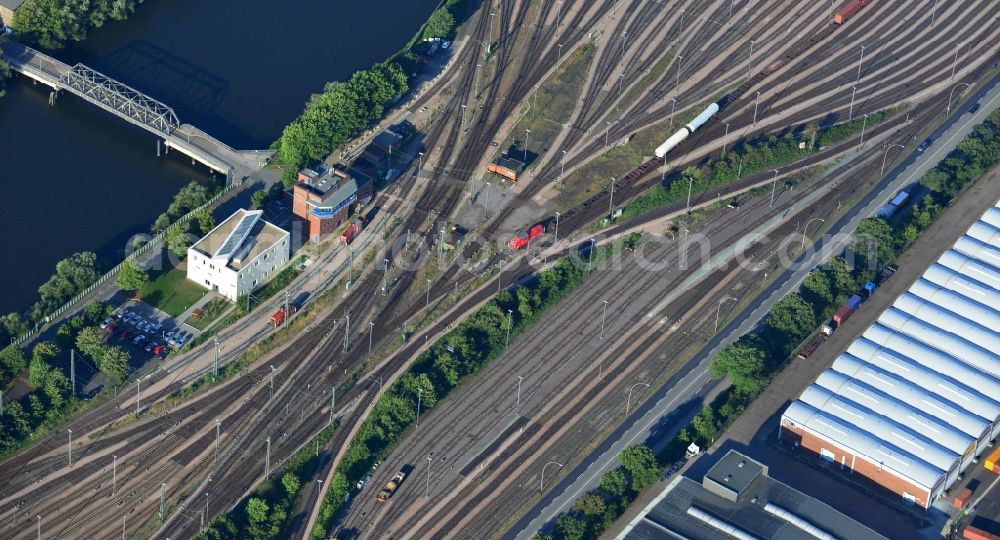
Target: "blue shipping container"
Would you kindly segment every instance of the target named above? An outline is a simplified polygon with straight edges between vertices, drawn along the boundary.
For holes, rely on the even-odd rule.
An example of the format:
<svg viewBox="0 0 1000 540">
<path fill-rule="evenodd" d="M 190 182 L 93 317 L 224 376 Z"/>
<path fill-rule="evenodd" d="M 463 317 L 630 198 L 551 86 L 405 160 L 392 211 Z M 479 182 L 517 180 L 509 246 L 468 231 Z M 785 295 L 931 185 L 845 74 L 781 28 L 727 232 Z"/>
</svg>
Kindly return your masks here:
<svg viewBox="0 0 1000 540">
<path fill-rule="evenodd" d="M 862 298 L 858 295 L 854 295 L 847 300 L 846 304 L 852 311 L 856 311 L 862 302 Z"/>
</svg>

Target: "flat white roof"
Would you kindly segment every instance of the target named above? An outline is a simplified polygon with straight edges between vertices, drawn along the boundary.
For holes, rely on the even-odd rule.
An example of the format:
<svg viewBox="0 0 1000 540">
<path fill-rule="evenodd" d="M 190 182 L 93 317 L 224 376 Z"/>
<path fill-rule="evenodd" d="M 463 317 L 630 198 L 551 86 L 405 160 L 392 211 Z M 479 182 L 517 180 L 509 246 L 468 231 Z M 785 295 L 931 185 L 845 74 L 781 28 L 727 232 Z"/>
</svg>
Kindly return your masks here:
<svg viewBox="0 0 1000 540">
<path fill-rule="evenodd" d="M 947 472 L 960 464 L 963 456 L 1000 420 L 1000 200 L 902 294 L 834 362 L 832 368 L 821 374 L 786 411 L 781 422 L 792 425 L 798 424 L 820 438 L 838 444 L 847 451 L 872 461 L 936 495 Z"/>
</svg>

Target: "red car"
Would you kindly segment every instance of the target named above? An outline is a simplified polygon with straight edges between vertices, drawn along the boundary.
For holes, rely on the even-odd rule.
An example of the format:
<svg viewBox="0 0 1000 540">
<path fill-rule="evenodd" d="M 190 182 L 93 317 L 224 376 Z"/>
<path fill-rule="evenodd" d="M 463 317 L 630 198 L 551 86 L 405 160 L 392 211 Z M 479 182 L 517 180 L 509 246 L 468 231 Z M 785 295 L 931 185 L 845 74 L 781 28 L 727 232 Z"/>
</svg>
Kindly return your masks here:
<svg viewBox="0 0 1000 540">
<path fill-rule="evenodd" d="M 112 324 L 105 328 L 107 333 L 111 334 L 115 332 L 117 330 L 117 326 L 116 324 Z"/>
<path fill-rule="evenodd" d="M 152 351 L 155 357 L 156 356 L 161 356 L 164 351 L 164 346 L 162 345 L 157 345 L 159 346 L 154 347 Z"/>
<path fill-rule="evenodd" d="M 527 247 L 530 241 L 540 236 L 546 231 L 542 224 L 537 224 L 530 229 L 529 231 L 520 233 L 509 241 L 508 247 L 515 250 Z"/>
</svg>

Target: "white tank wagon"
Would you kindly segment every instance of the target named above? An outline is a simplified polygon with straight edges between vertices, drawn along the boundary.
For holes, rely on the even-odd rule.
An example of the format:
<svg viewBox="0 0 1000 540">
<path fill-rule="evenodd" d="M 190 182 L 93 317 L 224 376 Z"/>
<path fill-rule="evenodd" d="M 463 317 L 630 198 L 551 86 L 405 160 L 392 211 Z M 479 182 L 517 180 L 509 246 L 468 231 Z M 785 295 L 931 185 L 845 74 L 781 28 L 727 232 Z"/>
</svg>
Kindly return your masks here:
<svg viewBox="0 0 1000 540">
<path fill-rule="evenodd" d="M 697 116 L 686 125 L 672 135 L 654 151 L 657 158 L 662 158 L 671 150 L 691 135 L 696 130 L 705 124 L 720 110 L 720 106 L 716 103 L 712 103 Z"/>
</svg>

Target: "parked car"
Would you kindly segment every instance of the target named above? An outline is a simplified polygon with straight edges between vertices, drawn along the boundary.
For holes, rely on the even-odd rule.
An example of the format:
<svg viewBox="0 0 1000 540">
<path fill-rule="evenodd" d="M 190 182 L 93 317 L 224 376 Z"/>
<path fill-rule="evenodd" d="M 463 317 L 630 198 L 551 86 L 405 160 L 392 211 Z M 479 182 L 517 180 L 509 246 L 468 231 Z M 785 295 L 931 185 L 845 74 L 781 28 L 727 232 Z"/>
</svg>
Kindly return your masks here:
<svg viewBox="0 0 1000 540">
<path fill-rule="evenodd" d="M 109 317 L 106 319 L 101 323 L 100 324 L 100 328 L 103 329 L 107 328 L 109 325 L 113 323 L 114 319 L 113 317 Z"/>
<path fill-rule="evenodd" d="M 149 352 L 153 350 L 154 348 L 158 346 L 158 343 L 154 341 L 149 341 L 149 342 L 144 348 L 145 351 Z"/>
<path fill-rule="evenodd" d="M 451 43 L 451 41 L 444 41 L 443 43 L 442 41 L 441 48 L 443 49 L 447 49 L 450 47 Z"/>
<path fill-rule="evenodd" d="M 131 331 L 126 328 L 127 329 L 124 329 L 120 336 L 120 339 L 125 339 L 129 337 L 132 333 Z"/>
<path fill-rule="evenodd" d="M 144 322 L 142 318 L 138 316 L 135 316 L 130 322 L 136 329 L 140 329 Z"/>
<path fill-rule="evenodd" d="M 160 323 L 156 323 L 150 330 L 150 332 L 157 334 L 159 334 L 163 327 L 164 326 Z"/>
<path fill-rule="evenodd" d="M 116 331 L 118 327 L 117 324 L 111 324 L 105 329 L 107 333 L 112 334 Z"/>
<path fill-rule="evenodd" d="M 179 348 L 182 348 L 188 341 L 190 337 L 191 336 L 183 335 L 181 337 L 177 339 L 177 344 L 175 345 Z"/>
<path fill-rule="evenodd" d="M 145 335 L 142 334 L 138 334 L 132 341 L 132 343 L 138 345 L 147 339 Z"/>
<path fill-rule="evenodd" d="M 164 346 L 160 345 L 158 345 L 152 349 L 154 350 L 152 351 L 154 355 L 159 356 L 163 354 L 164 352 Z"/>
<path fill-rule="evenodd" d="M 928 148 L 931 144 L 933 142 L 931 138 L 928 138 L 920 144 L 917 148 L 917 152 L 922 152 Z"/>
<path fill-rule="evenodd" d="M 148 333 L 151 332 L 156 325 L 156 321 L 150 321 L 145 324 L 144 331 Z"/>
<path fill-rule="evenodd" d="M 124 321 L 129 321 L 137 315 L 135 313 L 131 311 L 127 311 L 124 317 L 123 318 Z"/>
<path fill-rule="evenodd" d="M 175 331 L 170 331 L 162 335 L 164 339 L 167 343 L 171 343 L 176 333 Z"/>
<path fill-rule="evenodd" d="M 979 103 L 975 103 L 967 112 L 971 114 L 974 113 L 980 108 L 980 104 Z"/>
</svg>

